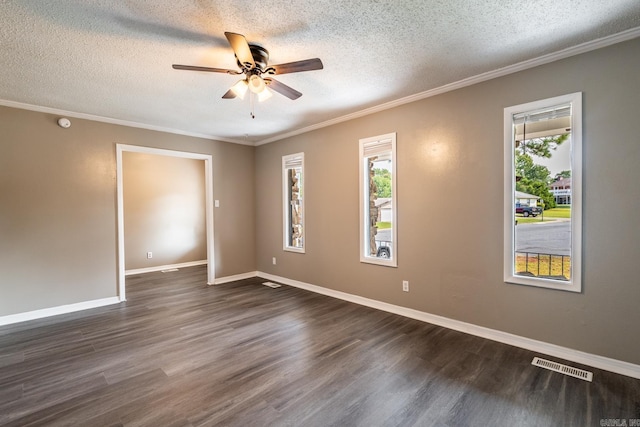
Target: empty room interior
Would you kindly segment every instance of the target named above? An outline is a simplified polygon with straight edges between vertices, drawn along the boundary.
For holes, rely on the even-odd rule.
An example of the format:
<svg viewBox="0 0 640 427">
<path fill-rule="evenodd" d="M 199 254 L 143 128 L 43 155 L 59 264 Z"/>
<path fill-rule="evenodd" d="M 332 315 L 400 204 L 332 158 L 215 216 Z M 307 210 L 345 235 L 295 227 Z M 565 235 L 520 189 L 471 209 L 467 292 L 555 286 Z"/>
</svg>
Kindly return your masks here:
<svg viewBox="0 0 640 427">
<path fill-rule="evenodd" d="M 0 425 L 296 426 L 495 425 L 640 426 L 640 228 L 637 216 L 640 211 L 640 4 L 637 0 L 515 1 L 266 1 L 67 1 L 7 0 L 0 11 Z"/>
</svg>

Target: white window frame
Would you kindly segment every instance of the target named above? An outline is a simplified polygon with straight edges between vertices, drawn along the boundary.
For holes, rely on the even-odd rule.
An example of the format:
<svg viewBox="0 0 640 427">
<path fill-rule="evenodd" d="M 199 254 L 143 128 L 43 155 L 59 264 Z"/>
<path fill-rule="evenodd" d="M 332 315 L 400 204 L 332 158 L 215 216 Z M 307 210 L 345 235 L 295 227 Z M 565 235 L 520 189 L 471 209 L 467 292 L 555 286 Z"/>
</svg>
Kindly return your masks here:
<svg viewBox="0 0 640 427">
<path fill-rule="evenodd" d="M 360 233 L 360 262 L 392 267 L 397 267 L 398 250 L 397 237 L 397 178 L 396 155 L 396 132 L 358 140 L 359 142 L 359 205 Z M 386 259 L 369 256 L 367 251 L 369 243 L 368 226 L 368 215 L 369 199 L 364 195 L 368 195 L 368 187 L 366 190 L 364 185 L 368 186 L 369 179 L 368 174 L 368 165 L 365 165 L 369 156 L 365 157 L 365 147 L 383 143 L 387 140 L 390 140 L 392 187 L 392 198 L 391 202 L 392 210 L 392 231 L 391 254 L 390 258 Z"/>
<path fill-rule="evenodd" d="M 525 285 L 574 292 L 582 292 L 581 272 L 582 268 L 582 98 L 582 92 L 569 94 L 505 108 L 504 113 L 504 262 L 504 281 L 511 284 Z M 572 201 L 571 222 L 571 276 L 569 281 L 565 281 L 516 275 L 514 271 L 515 261 L 515 221 L 514 217 L 515 195 L 515 178 L 514 151 L 513 144 L 514 136 L 513 116 L 522 112 L 533 111 L 565 104 L 571 104 L 571 194 Z"/>
<path fill-rule="evenodd" d="M 302 227 L 303 231 L 302 238 L 302 247 L 296 247 L 289 244 L 291 235 L 290 212 L 290 205 L 291 201 L 289 196 L 288 179 L 288 170 L 299 167 L 301 170 L 301 178 L 299 185 L 302 194 L 306 196 L 304 191 L 304 187 L 306 183 L 306 178 L 304 164 L 304 152 L 282 156 L 282 178 L 283 200 L 283 250 L 292 252 L 305 253 L 306 237 L 306 232 L 305 209 L 304 203 L 306 197 L 302 197 L 300 205 L 302 210 Z"/>
</svg>

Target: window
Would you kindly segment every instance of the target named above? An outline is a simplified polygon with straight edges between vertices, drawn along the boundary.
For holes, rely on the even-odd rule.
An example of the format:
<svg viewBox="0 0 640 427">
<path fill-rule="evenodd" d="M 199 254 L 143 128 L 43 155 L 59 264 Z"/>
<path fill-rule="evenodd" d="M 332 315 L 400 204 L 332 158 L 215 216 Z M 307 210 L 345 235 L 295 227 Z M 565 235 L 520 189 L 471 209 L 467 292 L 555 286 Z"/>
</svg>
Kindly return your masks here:
<svg viewBox="0 0 640 427">
<path fill-rule="evenodd" d="M 371 138 L 361 139 L 359 145 L 360 154 L 359 158 L 360 188 L 360 260 L 363 262 L 396 267 L 397 263 L 397 213 L 396 206 L 397 202 L 396 181 L 396 134 L 392 133 Z"/>
<path fill-rule="evenodd" d="M 290 155 L 283 156 L 282 160 L 283 178 L 283 210 L 284 250 L 288 251 L 304 253 L 305 249 L 304 243 L 305 237 L 304 222 L 304 152 Z"/>
<path fill-rule="evenodd" d="M 582 206 L 582 100 L 581 92 L 506 108 L 504 112 L 505 151 L 504 156 L 505 189 L 504 206 L 504 280 L 510 283 L 581 292 L 582 230 L 581 226 Z"/>
</svg>

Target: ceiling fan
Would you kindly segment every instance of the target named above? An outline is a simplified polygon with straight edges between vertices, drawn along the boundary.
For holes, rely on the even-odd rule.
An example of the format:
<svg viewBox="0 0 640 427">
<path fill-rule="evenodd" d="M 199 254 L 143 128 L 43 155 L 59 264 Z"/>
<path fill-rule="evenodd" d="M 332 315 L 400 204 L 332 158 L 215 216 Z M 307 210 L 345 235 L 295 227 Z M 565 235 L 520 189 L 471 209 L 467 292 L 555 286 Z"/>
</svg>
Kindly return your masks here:
<svg viewBox="0 0 640 427">
<path fill-rule="evenodd" d="M 228 32 L 224 33 L 233 50 L 240 70 L 236 70 L 174 64 L 171 66 L 175 69 L 182 70 L 213 72 L 240 75 L 244 74 L 244 78 L 232 86 L 221 98 L 230 99 L 237 97 L 243 98 L 247 91 L 257 94 L 259 101 L 269 98 L 271 94 L 267 87 L 293 100 L 297 99 L 303 94 L 296 90 L 268 76 L 323 69 L 323 64 L 319 58 L 315 58 L 276 65 L 268 65 L 269 54 L 268 50 L 258 44 L 248 43 L 244 35 Z"/>
</svg>

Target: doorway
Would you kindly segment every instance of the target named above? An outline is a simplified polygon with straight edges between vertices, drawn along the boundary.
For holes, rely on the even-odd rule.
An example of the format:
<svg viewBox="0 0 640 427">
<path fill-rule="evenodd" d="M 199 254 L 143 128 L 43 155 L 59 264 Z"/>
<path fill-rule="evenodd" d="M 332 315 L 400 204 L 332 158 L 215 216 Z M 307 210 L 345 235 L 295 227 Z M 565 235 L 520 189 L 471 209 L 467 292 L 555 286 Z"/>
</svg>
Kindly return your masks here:
<svg viewBox="0 0 640 427">
<path fill-rule="evenodd" d="M 124 216 L 123 153 L 128 152 L 150 154 L 198 160 L 204 160 L 205 184 L 205 217 L 207 260 L 207 282 L 210 286 L 215 282 L 213 212 L 213 189 L 212 156 L 203 154 L 145 147 L 120 144 L 116 144 L 117 164 L 117 202 L 118 212 L 117 216 L 118 246 L 118 293 L 120 301 L 126 301 L 125 272 L 125 247 Z"/>
</svg>

